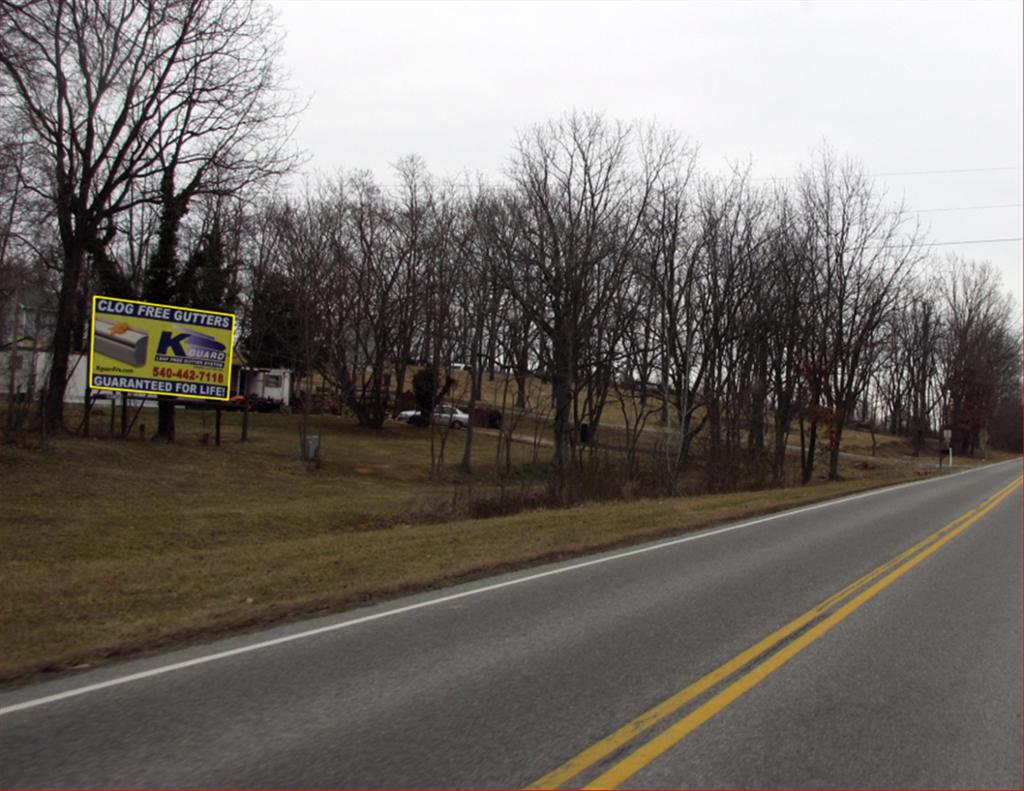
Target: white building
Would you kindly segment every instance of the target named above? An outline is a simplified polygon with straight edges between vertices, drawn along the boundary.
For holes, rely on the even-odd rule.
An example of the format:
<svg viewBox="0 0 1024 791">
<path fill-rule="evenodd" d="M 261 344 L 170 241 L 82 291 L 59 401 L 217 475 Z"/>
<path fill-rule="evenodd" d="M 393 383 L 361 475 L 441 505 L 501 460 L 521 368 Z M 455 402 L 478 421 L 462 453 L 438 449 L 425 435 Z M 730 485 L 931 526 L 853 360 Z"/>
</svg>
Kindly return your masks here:
<svg viewBox="0 0 1024 791">
<path fill-rule="evenodd" d="M 289 406 L 292 382 L 292 372 L 286 369 L 278 368 L 264 368 L 233 366 L 231 391 L 233 395 L 243 393 L 243 385 L 246 395 L 270 399 Z"/>
</svg>

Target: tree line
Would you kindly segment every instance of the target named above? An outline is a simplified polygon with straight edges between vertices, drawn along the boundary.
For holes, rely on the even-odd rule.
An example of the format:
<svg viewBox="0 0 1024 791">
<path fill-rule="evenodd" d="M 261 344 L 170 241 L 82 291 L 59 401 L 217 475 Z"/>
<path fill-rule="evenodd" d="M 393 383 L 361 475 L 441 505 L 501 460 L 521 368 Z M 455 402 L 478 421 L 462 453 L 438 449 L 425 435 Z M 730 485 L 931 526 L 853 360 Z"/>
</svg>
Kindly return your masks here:
<svg viewBox="0 0 1024 791">
<path fill-rule="evenodd" d="M 481 399 L 483 376 L 507 375 L 513 410 L 526 410 L 532 376 L 549 384 L 555 478 L 568 498 L 614 409 L 625 423 L 625 476 L 638 474 L 645 432 L 658 432 L 657 450 L 643 459 L 661 469 L 667 490 L 697 461 L 710 491 L 722 491 L 751 480 L 783 483 L 786 455 L 799 449 L 801 481 L 808 482 L 822 453 L 836 479 L 842 436 L 852 426 L 876 426 L 913 438 L 915 453 L 923 452 L 925 438 L 949 427 L 957 452 L 972 453 L 988 444 L 1020 449 L 1020 327 L 992 266 L 956 258 L 936 259 L 904 206 L 890 202 L 861 165 L 823 148 L 790 180 L 761 182 L 739 165 L 726 177 L 701 172 L 694 147 L 670 130 L 578 112 L 519 132 L 501 182 L 437 180 L 414 155 L 399 160 L 387 185 L 363 170 L 320 176 L 287 190 L 278 179 L 300 162 L 288 139 L 299 110 L 278 77 L 279 41 L 266 8 L 247 3 L 40 0 L 5 6 L 0 33 L 0 101 L 4 134 L 0 165 L 6 203 L 0 215 L 0 288 L 46 268 L 58 306 L 44 416 L 51 426 L 60 425 L 69 352 L 81 344 L 92 292 L 239 312 L 239 348 L 253 365 L 287 366 L 309 382 L 304 403 L 310 407 L 313 375 L 367 427 L 379 427 L 398 410 L 395 396 L 409 389 L 414 368 L 468 366 L 473 384 L 464 399 L 471 408 Z"/>
<path fill-rule="evenodd" d="M 841 438 L 849 425 L 874 426 L 912 437 L 915 454 L 923 451 L 925 438 L 949 427 L 956 452 L 972 454 L 988 442 L 1019 448 L 1019 337 L 1012 306 L 991 266 L 953 258 L 935 260 L 904 208 L 888 202 L 861 166 L 824 149 L 791 181 L 758 185 L 741 169 L 724 178 L 699 174 L 694 152 L 672 133 L 575 113 L 520 134 L 503 185 L 437 183 L 415 157 L 398 163 L 394 184 L 381 185 L 365 172 L 335 175 L 309 185 L 301 200 L 266 205 L 259 226 L 274 239 L 259 245 L 270 253 L 252 273 L 248 338 L 266 342 L 269 327 L 292 327 L 276 347 L 303 351 L 290 362 L 299 370 L 315 370 L 342 395 L 362 424 L 379 427 L 388 416 L 389 396 L 404 389 L 412 362 L 444 369 L 462 363 L 471 370 L 470 406 L 480 395 L 482 377 L 500 370 L 516 382 L 516 407 L 526 407 L 527 377 L 540 374 L 550 384 L 554 467 L 567 474 L 582 467 L 588 449 L 580 436 L 598 437 L 608 409 L 634 404 L 625 414 L 628 453 L 648 425 L 665 433 L 661 458 L 672 481 L 691 461 L 695 440 L 701 442 L 701 462 L 710 490 L 728 489 L 755 474 L 782 482 L 787 452 L 799 444 L 803 482 L 810 481 L 817 453 L 827 454 L 830 478 L 837 478 Z"/>
</svg>

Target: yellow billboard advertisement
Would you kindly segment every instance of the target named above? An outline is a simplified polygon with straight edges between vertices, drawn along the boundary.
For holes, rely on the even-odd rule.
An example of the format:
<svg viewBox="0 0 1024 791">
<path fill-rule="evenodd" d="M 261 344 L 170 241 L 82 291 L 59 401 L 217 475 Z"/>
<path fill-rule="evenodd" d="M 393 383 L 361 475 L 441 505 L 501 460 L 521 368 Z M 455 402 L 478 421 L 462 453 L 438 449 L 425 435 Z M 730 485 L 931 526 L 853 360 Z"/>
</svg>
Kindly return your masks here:
<svg viewBox="0 0 1024 791">
<path fill-rule="evenodd" d="M 192 398 L 227 400 L 230 396 L 230 380 L 235 318 L 232 314 L 100 296 L 94 296 L 93 302 L 89 381 L 91 388 Z"/>
</svg>

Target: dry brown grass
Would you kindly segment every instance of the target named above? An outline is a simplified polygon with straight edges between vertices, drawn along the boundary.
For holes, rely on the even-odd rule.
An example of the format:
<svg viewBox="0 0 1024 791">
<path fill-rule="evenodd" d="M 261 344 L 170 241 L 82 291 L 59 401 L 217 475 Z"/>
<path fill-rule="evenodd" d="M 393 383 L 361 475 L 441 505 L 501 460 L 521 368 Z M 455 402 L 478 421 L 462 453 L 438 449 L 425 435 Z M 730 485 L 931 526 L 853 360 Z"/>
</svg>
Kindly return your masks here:
<svg viewBox="0 0 1024 791">
<path fill-rule="evenodd" d="M 218 448 L 198 441 L 213 428 L 211 414 L 182 412 L 177 444 L 61 437 L 45 452 L 0 446 L 3 516 L 0 522 L 0 678 L 10 679 L 47 669 L 66 668 L 226 629 L 330 609 L 530 564 L 789 507 L 917 476 L 916 467 L 848 469 L 845 482 L 754 493 L 593 504 L 566 510 L 537 510 L 488 519 L 437 522 L 456 492 L 487 498 L 497 491 L 494 475 L 495 432 L 476 433 L 473 476 L 455 470 L 463 452 L 464 431 L 450 434 L 445 471 L 432 479 L 429 473 L 429 433 L 394 423 L 379 431 L 361 429 L 342 417 L 314 419 L 323 437 L 323 464 L 315 470 L 299 462 L 296 416 L 254 415 L 251 442 L 238 443 L 240 414 L 225 415 L 224 444 Z M 528 443 L 514 445 L 515 479 L 527 490 L 537 487 L 547 458 Z"/>
</svg>

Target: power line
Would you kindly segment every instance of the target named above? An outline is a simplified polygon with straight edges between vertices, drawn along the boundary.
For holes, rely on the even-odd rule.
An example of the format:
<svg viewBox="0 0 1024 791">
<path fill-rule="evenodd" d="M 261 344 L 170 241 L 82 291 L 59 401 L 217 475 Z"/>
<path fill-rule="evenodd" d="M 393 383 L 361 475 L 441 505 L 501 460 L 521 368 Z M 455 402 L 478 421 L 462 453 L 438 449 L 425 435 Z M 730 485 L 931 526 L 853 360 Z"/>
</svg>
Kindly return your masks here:
<svg viewBox="0 0 1024 791">
<path fill-rule="evenodd" d="M 990 172 L 1021 171 L 1023 166 L 995 166 L 991 167 L 968 168 L 950 169 L 940 169 L 909 171 L 899 171 L 868 173 L 867 177 L 906 176 L 948 174 L 960 174 Z M 752 177 L 751 181 L 791 181 L 800 178 L 797 174 L 792 176 L 772 176 Z"/>
<path fill-rule="evenodd" d="M 972 244 L 995 243 L 1004 242 L 1021 241 L 1023 237 L 1016 237 L 994 238 L 972 240 L 968 240 L 941 242 L 926 243 L 925 246 L 967 245 Z"/>
<path fill-rule="evenodd" d="M 904 213 L 922 213 L 941 212 L 958 211 L 983 210 L 1009 208 L 1019 208 L 1024 204 L 1018 203 L 1012 204 L 998 204 L 954 207 L 933 208 L 925 209 L 906 209 Z"/>
<path fill-rule="evenodd" d="M 946 170 L 895 170 L 888 173 L 870 173 L 867 175 L 878 176 L 925 176 L 943 173 L 991 173 L 1000 170 L 1021 170 L 1021 165 L 1003 165 L 998 167 L 984 168 L 953 168 Z"/>
<path fill-rule="evenodd" d="M 932 242 L 912 244 L 888 245 L 881 246 L 873 249 L 903 249 L 913 247 L 926 247 L 943 246 L 964 245 L 1007 242 L 1021 241 L 1022 237 L 1016 237 L 994 238 L 970 240 L 963 240 L 939 242 Z"/>
<path fill-rule="evenodd" d="M 918 175 L 947 174 L 974 173 L 981 172 L 1012 171 L 1021 170 L 1022 166 L 999 166 L 997 167 L 969 168 L 957 169 L 944 169 L 912 171 L 901 171 L 876 173 L 868 174 L 871 176 L 895 176 Z"/>
</svg>

